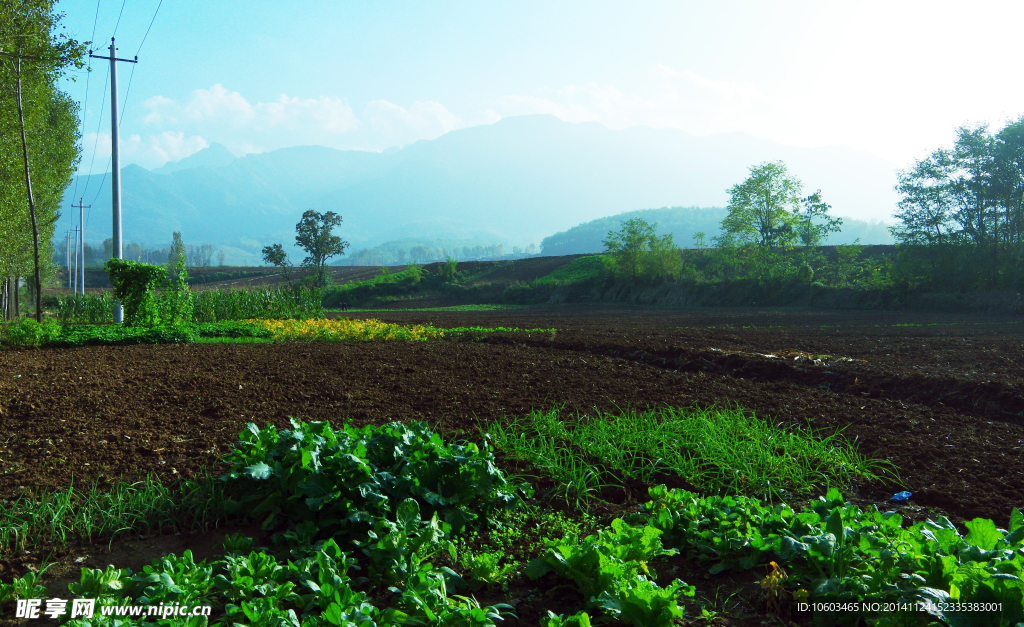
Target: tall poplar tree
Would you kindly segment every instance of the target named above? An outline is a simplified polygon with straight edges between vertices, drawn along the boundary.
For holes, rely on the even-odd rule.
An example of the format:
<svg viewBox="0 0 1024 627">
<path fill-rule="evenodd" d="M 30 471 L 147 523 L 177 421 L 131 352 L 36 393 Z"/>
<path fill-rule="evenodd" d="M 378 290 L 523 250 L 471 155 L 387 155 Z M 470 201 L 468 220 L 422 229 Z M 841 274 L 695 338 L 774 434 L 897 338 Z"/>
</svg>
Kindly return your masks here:
<svg viewBox="0 0 1024 627">
<path fill-rule="evenodd" d="M 42 319 L 41 287 L 44 262 L 49 267 L 51 240 L 63 195 L 79 159 L 78 105 L 58 88 L 57 81 L 71 67 L 82 67 L 86 47 L 60 32 L 59 24 L 64 15 L 54 13 L 54 0 L 0 0 L 0 277 L 18 276 L 32 266 L 37 321 Z"/>
</svg>

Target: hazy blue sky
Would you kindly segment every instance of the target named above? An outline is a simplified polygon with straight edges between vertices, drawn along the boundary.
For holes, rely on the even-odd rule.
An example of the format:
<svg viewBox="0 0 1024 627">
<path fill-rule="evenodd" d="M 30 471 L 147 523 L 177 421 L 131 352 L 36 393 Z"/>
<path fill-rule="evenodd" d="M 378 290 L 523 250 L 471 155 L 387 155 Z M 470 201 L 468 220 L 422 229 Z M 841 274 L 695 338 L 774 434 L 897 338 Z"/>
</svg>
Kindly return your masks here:
<svg viewBox="0 0 1024 627">
<path fill-rule="evenodd" d="M 121 102 L 132 78 L 122 125 L 122 160 L 151 168 L 186 156 L 217 141 L 238 155 L 303 144 L 378 150 L 514 115 L 549 112 L 571 122 L 596 120 L 614 129 L 638 125 L 679 128 L 698 135 L 741 130 L 791 145 L 818 146 L 841 143 L 867 150 L 903 166 L 952 139 L 954 127 L 967 122 L 1001 122 L 1024 114 L 1024 81 L 1019 81 L 1019 29 L 1024 20 L 1024 2 L 997 2 L 756 0 L 752 1 L 473 1 L 383 2 L 223 0 L 203 1 L 164 0 L 146 41 L 142 41 L 160 0 L 98 0 L 70 0 L 58 2 L 70 34 L 105 50 L 116 27 L 118 57 L 139 56 L 139 65 L 118 64 Z M 109 157 L 109 92 L 104 93 L 109 63 L 94 59 L 84 114 L 83 172 L 103 172 Z M 65 88 L 80 102 L 85 100 L 87 76 L 83 71 Z"/>
</svg>

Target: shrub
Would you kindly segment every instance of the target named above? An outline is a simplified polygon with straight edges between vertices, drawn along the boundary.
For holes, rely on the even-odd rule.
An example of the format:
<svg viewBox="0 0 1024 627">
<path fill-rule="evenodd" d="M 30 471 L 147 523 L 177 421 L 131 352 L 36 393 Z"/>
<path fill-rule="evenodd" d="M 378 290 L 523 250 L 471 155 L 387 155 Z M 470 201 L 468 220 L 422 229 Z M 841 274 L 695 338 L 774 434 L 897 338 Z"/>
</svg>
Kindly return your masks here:
<svg viewBox="0 0 1024 627">
<path fill-rule="evenodd" d="M 160 313 L 153 290 L 167 278 L 166 270 L 158 266 L 127 260 L 112 258 L 106 262 L 105 269 L 114 288 L 114 298 L 119 299 L 124 307 L 124 325 L 129 326 L 153 327 L 160 323 Z"/>
</svg>

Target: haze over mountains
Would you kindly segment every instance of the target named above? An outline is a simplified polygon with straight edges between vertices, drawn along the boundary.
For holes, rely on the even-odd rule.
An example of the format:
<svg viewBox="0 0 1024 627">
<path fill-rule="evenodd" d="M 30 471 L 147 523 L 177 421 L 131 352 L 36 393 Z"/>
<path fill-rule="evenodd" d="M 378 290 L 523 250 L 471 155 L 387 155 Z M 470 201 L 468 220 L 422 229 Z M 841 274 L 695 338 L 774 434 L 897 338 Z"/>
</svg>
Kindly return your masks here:
<svg viewBox="0 0 1024 627">
<path fill-rule="evenodd" d="M 677 130 L 639 127 L 613 131 L 597 123 L 572 124 L 547 115 L 509 117 L 490 125 L 472 127 L 382 153 L 303 146 L 237 158 L 218 144 L 152 171 L 133 165 L 122 168 L 123 239 L 156 246 L 170 242 L 172 231 L 181 231 L 186 244 L 209 243 L 228 251 L 228 263 L 258 263 L 260 247 L 275 242 L 292 245 L 295 225 L 304 210 L 334 211 L 344 217 L 339 233 L 357 249 L 407 237 L 487 240 L 524 246 L 587 221 L 631 210 L 669 206 L 726 206 L 728 187 L 745 179 L 749 166 L 768 160 L 783 160 L 811 193 L 818 188 L 837 216 L 890 220 L 896 205 L 895 164 L 849 147 L 795 148 L 736 132 L 700 137 Z M 93 201 L 85 238 L 93 244 L 110 236 L 110 176 L 92 175 L 86 202 Z M 77 211 L 69 210 L 76 183 L 68 186 L 63 213 L 55 232 L 60 236 L 77 221 Z M 88 180 L 83 177 L 77 183 L 80 196 Z"/>
</svg>

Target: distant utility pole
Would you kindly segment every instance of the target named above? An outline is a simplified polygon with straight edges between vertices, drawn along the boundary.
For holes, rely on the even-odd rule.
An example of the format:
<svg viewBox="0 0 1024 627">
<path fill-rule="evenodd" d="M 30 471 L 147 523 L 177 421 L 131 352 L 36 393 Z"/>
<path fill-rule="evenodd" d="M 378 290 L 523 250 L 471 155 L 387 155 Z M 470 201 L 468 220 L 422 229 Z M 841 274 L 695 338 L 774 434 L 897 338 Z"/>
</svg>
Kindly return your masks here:
<svg viewBox="0 0 1024 627">
<path fill-rule="evenodd" d="M 71 247 L 70 236 L 71 232 L 69 229 L 66 234 L 66 260 L 67 268 L 68 284 L 68 288 L 71 289 L 72 285 L 71 256 L 70 258 L 71 251 Z"/>
<path fill-rule="evenodd" d="M 80 293 L 84 295 L 85 291 L 85 269 L 84 216 L 84 208 L 91 208 L 91 206 L 84 206 L 81 198 L 79 204 L 80 223 L 79 227 L 81 237 L 79 249 L 76 253 L 76 267 L 78 267 L 78 254 L 80 251 L 81 261 L 81 273 L 80 280 L 81 289 Z"/>
<path fill-rule="evenodd" d="M 117 61 L 137 63 L 137 55 L 134 60 L 116 58 L 116 49 L 113 36 L 109 48 L 109 57 L 99 56 L 90 53 L 90 57 L 110 60 L 111 108 L 112 119 L 111 128 L 112 151 L 111 155 L 112 175 L 112 204 L 113 220 L 112 253 L 113 258 L 122 259 L 121 193 L 119 163 L 119 131 L 117 81 Z M 119 300 L 114 303 L 114 322 L 123 323 L 123 307 Z"/>
<path fill-rule="evenodd" d="M 78 289 L 78 260 L 77 249 L 76 252 L 74 266 L 75 269 L 74 274 L 75 278 L 74 285 L 74 293 L 78 294 L 77 293 Z M 74 241 L 76 249 L 78 244 L 79 230 L 76 226 L 74 230 L 75 234 L 75 241 Z M 70 266 L 69 269 L 70 272 Z"/>
</svg>

